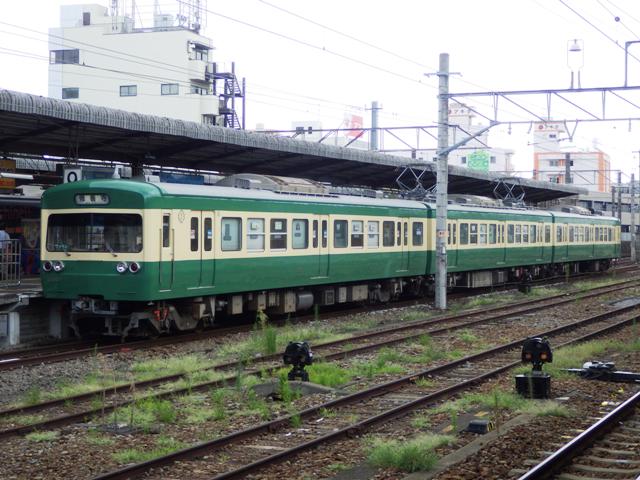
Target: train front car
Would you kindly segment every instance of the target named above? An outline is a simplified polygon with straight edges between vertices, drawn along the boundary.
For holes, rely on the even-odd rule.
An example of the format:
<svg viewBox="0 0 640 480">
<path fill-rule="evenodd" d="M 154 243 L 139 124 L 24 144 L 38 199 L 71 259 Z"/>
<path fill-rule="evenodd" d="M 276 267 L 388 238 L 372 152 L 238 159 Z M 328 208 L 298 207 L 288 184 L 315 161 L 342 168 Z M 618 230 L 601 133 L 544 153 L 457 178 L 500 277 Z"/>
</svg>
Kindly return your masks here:
<svg viewBox="0 0 640 480">
<path fill-rule="evenodd" d="M 145 301 L 152 298 L 153 279 L 157 278 L 158 261 L 156 252 L 160 249 L 154 242 L 159 238 L 160 216 L 151 214 L 152 210 L 146 210 L 148 202 L 159 196 L 159 189 L 153 185 L 140 182 L 113 180 L 89 180 L 61 185 L 45 192 L 42 200 L 41 225 L 44 236 L 41 248 L 41 277 L 45 298 L 65 300 L 63 309 L 68 307 L 69 326 L 78 335 L 92 330 L 107 335 L 126 336 L 129 332 L 148 327 L 144 322 L 138 322 L 134 312 L 138 309 L 147 310 Z"/>
</svg>

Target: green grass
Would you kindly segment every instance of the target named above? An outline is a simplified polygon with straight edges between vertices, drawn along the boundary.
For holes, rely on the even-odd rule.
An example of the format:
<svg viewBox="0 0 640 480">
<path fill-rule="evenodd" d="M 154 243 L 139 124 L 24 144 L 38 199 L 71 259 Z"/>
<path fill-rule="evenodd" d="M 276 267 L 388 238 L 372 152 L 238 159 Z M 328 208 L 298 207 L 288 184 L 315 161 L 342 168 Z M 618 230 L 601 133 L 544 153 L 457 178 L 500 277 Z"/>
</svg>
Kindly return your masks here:
<svg viewBox="0 0 640 480">
<path fill-rule="evenodd" d="M 311 382 L 333 388 L 347 383 L 352 377 L 349 371 L 334 363 L 320 362 L 307 367 L 306 370 L 309 374 Z"/>
<path fill-rule="evenodd" d="M 155 443 L 156 444 L 155 448 L 148 450 L 126 449 L 113 454 L 113 459 L 120 464 L 138 463 L 150 460 L 158 457 L 163 456 L 186 447 L 184 443 L 176 440 L 170 437 L 160 436 Z"/>
<path fill-rule="evenodd" d="M 115 440 L 111 438 L 101 434 L 94 430 L 89 430 L 87 434 L 87 443 L 91 445 L 98 446 L 109 446 L 114 444 Z"/>
<path fill-rule="evenodd" d="M 60 436 L 60 432 L 56 431 L 44 431 L 40 432 L 36 431 L 28 434 L 24 437 L 29 441 L 34 442 L 49 442 L 55 440 Z"/>
<path fill-rule="evenodd" d="M 479 342 L 479 338 L 474 333 L 467 329 L 463 329 L 458 332 L 457 337 L 463 342 L 467 344 L 476 344 Z"/>
<path fill-rule="evenodd" d="M 211 361 L 200 355 L 193 354 L 166 358 L 157 358 L 135 363 L 130 367 L 137 380 L 144 380 L 164 376 L 187 373 L 196 371 L 212 365 Z"/>
<path fill-rule="evenodd" d="M 167 400 L 163 400 L 156 398 L 145 398 L 112 412 L 109 416 L 109 422 L 116 423 L 125 423 L 133 427 L 138 427 L 148 432 L 155 425 L 162 423 L 168 424 L 176 422 L 177 413 L 173 403 Z"/>
<path fill-rule="evenodd" d="M 42 393 L 39 387 L 30 387 L 25 393 L 21 402 L 25 405 L 34 405 L 40 403 L 42 400 Z"/>
<path fill-rule="evenodd" d="M 42 415 L 30 415 L 26 414 L 24 415 L 16 415 L 8 417 L 2 419 L 2 423 L 6 424 L 29 425 L 41 422 L 45 417 Z"/>
<path fill-rule="evenodd" d="M 423 435 L 407 441 L 385 440 L 377 439 L 373 441 L 369 449 L 368 460 L 371 465 L 378 468 L 393 468 L 409 473 L 419 471 L 427 471 L 433 468 L 438 460 L 434 450 L 439 447 L 453 443 L 453 437 L 440 435 Z"/>
<path fill-rule="evenodd" d="M 567 406 L 554 401 L 532 401 L 527 403 L 524 407 L 520 409 L 520 413 L 526 413 L 531 415 L 540 416 L 571 417 L 573 413 Z"/>
</svg>

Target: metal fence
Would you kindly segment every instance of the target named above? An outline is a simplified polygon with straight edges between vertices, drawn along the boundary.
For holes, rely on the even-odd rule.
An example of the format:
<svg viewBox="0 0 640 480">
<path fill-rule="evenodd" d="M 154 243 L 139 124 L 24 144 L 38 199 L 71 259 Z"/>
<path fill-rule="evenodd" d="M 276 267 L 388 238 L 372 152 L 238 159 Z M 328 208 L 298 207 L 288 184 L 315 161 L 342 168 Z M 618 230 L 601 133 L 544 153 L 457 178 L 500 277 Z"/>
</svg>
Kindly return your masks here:
<svg viewBox="0 0 640 480">
<path fill-rule="evenodd" d="M 21 284 L 21 244 L 19 239 L 12 239 L 10 240 L 0 241 L 0 287 L 7 286 L 16 286 Z"/>
</svg>

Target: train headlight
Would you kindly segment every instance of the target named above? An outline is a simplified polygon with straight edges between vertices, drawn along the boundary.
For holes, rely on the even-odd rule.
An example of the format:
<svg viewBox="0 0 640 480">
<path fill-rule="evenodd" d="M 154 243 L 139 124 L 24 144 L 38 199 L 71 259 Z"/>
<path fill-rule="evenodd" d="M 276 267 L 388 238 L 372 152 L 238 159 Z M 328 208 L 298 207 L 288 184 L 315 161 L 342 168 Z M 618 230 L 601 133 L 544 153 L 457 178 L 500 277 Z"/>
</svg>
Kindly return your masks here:
<svg viewBox="0 0 640 480">
<path fill-rule="evenodd" d="M 136 262 L 132 262 L 129 266 L 129 271 L 134 274 L 141 270 L 141 266 L 140 264 Z"/>
<path fill-rule="evenodd" d="M 42 265 L 42 269 L 46 272 L 50 272 L 51 271 L 53 267 L 51 262 L 49 261 L 45 261 Z"/>
<path fill-rule="evenodd" d="M 125 273 L 128 269 L 129 268 L 126 262 L 119 262 L 116 266 L 116 271 L 121 274 Z"/>
<path fill-rule="evenodd" d="M 65 267 L 64 263 L 61 261 L 53 261 L 52 264 L 53 270 L 56 272 L 61 272 Z"/>
</svg>

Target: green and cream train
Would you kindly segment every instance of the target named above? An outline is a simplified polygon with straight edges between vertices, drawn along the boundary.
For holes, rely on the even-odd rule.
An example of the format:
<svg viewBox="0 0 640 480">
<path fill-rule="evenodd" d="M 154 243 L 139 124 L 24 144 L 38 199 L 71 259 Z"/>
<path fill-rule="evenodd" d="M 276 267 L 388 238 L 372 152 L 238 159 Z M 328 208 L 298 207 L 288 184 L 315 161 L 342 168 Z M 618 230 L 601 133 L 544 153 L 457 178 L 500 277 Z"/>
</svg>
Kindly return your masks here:
<svg viewBox="0 0 640 480">
<path fill-rule="evenodd" d="M 218 315 L 232 315 L 261 310 L 274 313 L 287 313 L 324 305 L 365 301 L 387 302 L 405 292 L 424 293 L 433 286 L 435 271 L 435 205 L 426 202 L 341 195 L 314 195 L 228 187 L 151 183 L 116 179 L 80 181 L 48 189 L 42 199 L 42 285 L 46 298 L 69 300 L 71 327 L 78 333 L 92 327 L 108 335 L 141 334 L 193 329 L 200 324 L 212 324 Z M 517 281 L 525 276 L 541 277 L 552 273 L 607 269 L 620 252 L 620 227 L 618 219 L 538 210 L 450 205 L 448 209 L 448 266 L 450 286 L 481 287 Z"/>
</svg>

